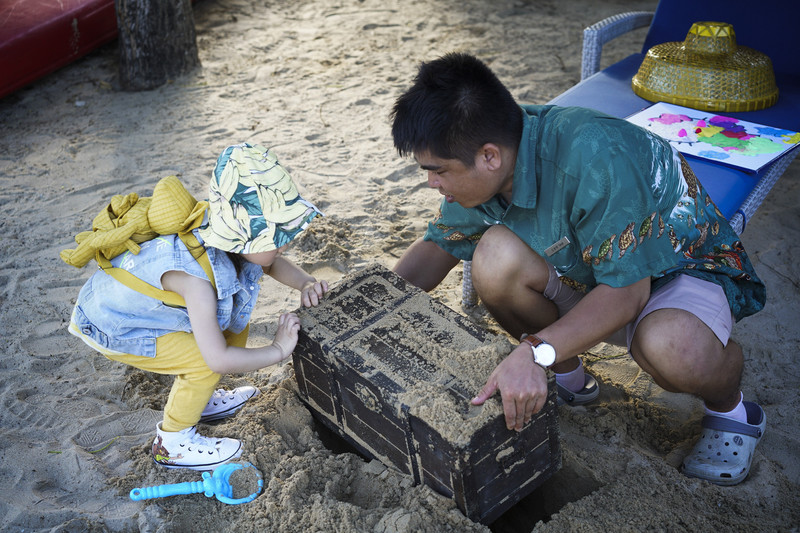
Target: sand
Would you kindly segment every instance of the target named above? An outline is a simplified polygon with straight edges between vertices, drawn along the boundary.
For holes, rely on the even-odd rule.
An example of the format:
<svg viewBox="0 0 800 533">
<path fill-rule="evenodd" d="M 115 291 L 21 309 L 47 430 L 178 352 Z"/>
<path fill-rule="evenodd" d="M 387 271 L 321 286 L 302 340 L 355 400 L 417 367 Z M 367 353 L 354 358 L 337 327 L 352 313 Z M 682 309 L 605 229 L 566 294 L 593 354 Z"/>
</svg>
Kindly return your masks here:
<svg viewBox="0 0 800 533">
<path fill-rule="evenodd" d="M 68 267 L 57 256 L 114 193 L 149 193 L 159 178 L 176 173 L 195 195 L 202 198 L 213 162 L 225 146 L 250 139 L 274 148 L 303 190 L 327 215 L 288 255 L 298 263 L 331 282 L 372 262 L 390 267 L 437 210 L 439 199 L 412 161 L 399 158 L 391 146 L 388 114 L 393 101 L 410 82 L 419 62 L 458 49 L 485 59 L 521 102 L 544 103 L 579 81 L 581 28 L 616 12 L 655 8 L 655 0 L 575 1 L 318 0 L 314 1 L 199 0 L 194 9 L 202 70 L 147 93 L 122 93 L 116 89 L 116 49 L 113 43 L 0 102 L 0 202 L 5 213 L 0 222 L 0 370 L 0 480 L 0 522 L 8 531 L 489 531 L 467 520 L 449 500 L 349 451 L 319 430 L 298 398 L 290 364 L 224 378 L 223 385 L 256 384 L 263 393 L 234 418 L 203 429 L 204 433 L 242 438 L 248 447 L 242 459 L 254 463 L 264 475 L 264 491 L 253 502 L 233 507 L 199 494 L 134 502 L 127 495 L 132 488 L 199 480 L 200 473 L 159 469 L 147 452 L 171 381 L 109 362 L 67 333 L 66 326 L 77 292 L 92 270 Z M 794 162 L 747 228 L 742 238 L 770 292 L 766 309 L 733 329 L 745 353 L 744 395 L 764 406 L 769 424 L 746 482 L 729 489 L 684 477 L 675 469 L 697 433 L 702 406 L 692 397 L 664 393 L 617 348 L 600 344 L 584 360 L 604 386 L 599 401 L 589 407 L 559 409 L 564 466 L 558 474 L 490 527 L 495 531 L 796 531 L 800 520 L 798 437 L 800 381 L 795 361 L 799 346 L 800 257 L 794 244 L 800 240 L 800 161 Z M 278 313 L 299 306 L 298 295 L 266 279 L 252 325 L 251 344 L 269 342 Z M 460 312 L 460 269 L 455 269 L 432 296 Z M 642 34 L 612 45 L 604 56 L 604 65 L 641 45 Z M 496 329 L 481 308 L 468 313 L 478 324 Z"/>
</svg>

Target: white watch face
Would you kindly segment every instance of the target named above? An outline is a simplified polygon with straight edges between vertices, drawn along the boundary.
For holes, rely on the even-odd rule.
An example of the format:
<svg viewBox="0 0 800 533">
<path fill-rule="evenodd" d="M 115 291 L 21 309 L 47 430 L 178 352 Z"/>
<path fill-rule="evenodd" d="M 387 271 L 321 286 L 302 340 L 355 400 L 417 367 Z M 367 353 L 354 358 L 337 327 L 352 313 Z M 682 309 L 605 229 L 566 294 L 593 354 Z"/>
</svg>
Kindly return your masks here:
<svg viewBox="0 0 800 533">
<path fill-rule="evenodd" d="M 534 359 L 537 364 L 548 367 L 554 364 L 556 359 L 556 352 L 552 345 L 543 342 L 534 348 Z"/>
</svg>

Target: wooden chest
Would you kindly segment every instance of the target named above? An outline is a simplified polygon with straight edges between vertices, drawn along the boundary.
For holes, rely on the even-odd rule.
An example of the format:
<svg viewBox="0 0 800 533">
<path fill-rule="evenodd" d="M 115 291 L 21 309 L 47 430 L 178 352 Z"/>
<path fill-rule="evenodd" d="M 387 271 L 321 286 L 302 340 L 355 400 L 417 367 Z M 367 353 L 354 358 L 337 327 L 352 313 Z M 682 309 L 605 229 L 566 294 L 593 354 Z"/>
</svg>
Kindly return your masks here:
<svg viewBox="0 0 800 533">
<path fill-rule="evenodd" d="M 520 433 L 506 429 L 499 394 L 480 406 L 472 406 L 469 401 L 479 392 L 490 372 L 512 347 L 508 340 L 487 332 L 377 264 L 348 277 L 332 289 L 320 307 L 298 310 L 302 323 L 299 341 L 292 358 L 301 397 L 319 420 L 366 455 L 375 458 L 456 501 L 459 508 L 472 520 L 488 524 L 554 474 L 561 466 L 554 381 L 551 376 L 549 402 Z"/>
</svg>

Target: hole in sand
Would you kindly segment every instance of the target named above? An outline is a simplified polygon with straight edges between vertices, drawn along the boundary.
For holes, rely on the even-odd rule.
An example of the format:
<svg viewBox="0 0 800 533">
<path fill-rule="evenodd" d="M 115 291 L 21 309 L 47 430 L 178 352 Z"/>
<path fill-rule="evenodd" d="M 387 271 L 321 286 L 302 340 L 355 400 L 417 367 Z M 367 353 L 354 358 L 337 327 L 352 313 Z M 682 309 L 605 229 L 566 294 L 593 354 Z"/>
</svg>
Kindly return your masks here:
<svg viewBox="0 0 800 533">
<path fill-rule="evenodd" d="M 330 429 L 316 417 L 312 410 L 313 427 L 318 437 L 324 446 L 334 454 L 351 453 L 357 455 L 366 461 L 370 461 L 370 458 L 366 456 L 345 440 L 337 433 Z"/>
<path fill-rule="evenodd" d="M 593 477 L 591 472 L 576 459 L 564 457 L 561 469 L 539 487 L 512 507 L 488 526 L 493 533 L 517 533 L 521 531 L 531 531 L 538 522 L 549 522 L 551 516 L 557 512 L 568 503 L 577 501 L 599 489 L 603 485 Z M 315 432 L 326 448 L 336 454 L 349 453 L 357 455 L 366 461 L 371 460 L 339 435 L 313 416 Z"/>
<path fill-rule="evenodd" d="M 558 512 L 569 503 L 577 501 L 594 492 L 602 486 L 585 466 L 570 458 L 564 457 L 561 469 L 530 494 L 513 506 L 496 520 L 488 526 L 493 533 L 516 533 L 522 531 L 531 531 L 538 522 L 548 522 L 551 516 Z"/>
</svg>

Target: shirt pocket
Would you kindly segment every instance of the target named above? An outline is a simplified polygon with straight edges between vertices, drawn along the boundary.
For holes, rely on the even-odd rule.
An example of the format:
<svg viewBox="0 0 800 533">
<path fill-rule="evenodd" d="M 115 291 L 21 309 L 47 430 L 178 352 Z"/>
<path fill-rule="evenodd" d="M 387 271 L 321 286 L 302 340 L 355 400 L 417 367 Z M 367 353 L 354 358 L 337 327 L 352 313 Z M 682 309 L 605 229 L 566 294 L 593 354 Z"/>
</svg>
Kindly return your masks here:
<svg viewBox="0 0 800 533">
<path fill-rule="evenodd" d="M 564 236 L 556 241 L 545 249 L 542 256 L 547 262 L 554 266 L 559 275 L 563 275 L 573 269 L 581 259 L 581 253 L 574 238 L 570 236 Z"/>
</svg>

